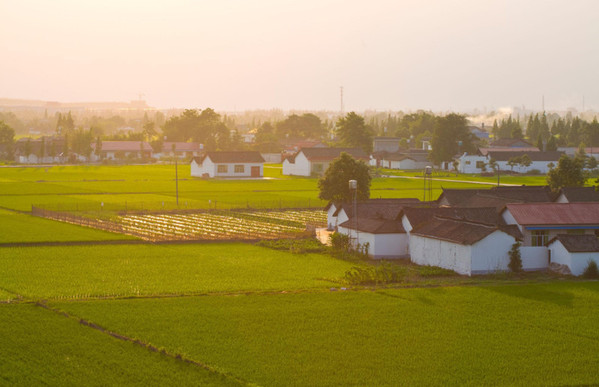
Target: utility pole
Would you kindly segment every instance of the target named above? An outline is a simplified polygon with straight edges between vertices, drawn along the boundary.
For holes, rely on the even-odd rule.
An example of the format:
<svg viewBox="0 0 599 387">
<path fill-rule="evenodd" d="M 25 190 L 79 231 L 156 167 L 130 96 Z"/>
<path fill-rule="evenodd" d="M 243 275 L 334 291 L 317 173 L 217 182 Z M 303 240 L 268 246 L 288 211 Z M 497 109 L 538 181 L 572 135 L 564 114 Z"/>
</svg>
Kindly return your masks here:
<svg viewBox="0 0 599 387">
<path fill-rule="evenodd" d="M 176 169 L 175 167 L 176 183 L 176 201 L 177 207 L 179 206 L 178 189 L 178 162 L 175 154 L 175 163 Z"/>
<path fill-rule="evenodd" d="M 342 117 L 344 114 L 344 109 L 343 92 L 343 86 L 340 86 L 340 112 Z"/>
<path fill-rule="evenodd" d="M 357 250 L 359 246 L 359 241 L 358 222 L 357 201 L 357 180 L 349 180 L 349 186 L 350 192 L 353 192 L 353 209 L 355 225 L 356 241 L 355 249 Z"/>
</svg>

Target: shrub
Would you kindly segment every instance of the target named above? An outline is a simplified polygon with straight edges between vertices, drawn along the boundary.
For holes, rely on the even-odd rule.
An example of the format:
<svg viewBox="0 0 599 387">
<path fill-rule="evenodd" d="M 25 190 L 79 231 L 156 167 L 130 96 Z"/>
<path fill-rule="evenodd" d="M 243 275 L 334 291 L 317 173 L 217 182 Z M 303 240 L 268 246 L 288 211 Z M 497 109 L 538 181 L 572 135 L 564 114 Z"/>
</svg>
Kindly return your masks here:
<svg viewBox="0 0 599 387">
<path fill-rule="evenodd" d="M 595 279 L 599 278 L 599 269 L 596 262 L 592 260 L 589 260 L 587 266 L 584 271 L 582 275 L 585 278 L 591 279 Z"/>
<path fill-rule="evenodd" d="M 340 232 L 335 232 L 330 235 L 330 240 L 332 248 L 337 252 L 343 252 L 341 253 L 349 252 L 351 248 L 350 239 L 348 235 L 339 233 Z"/>
<path fill-rule="evenodd" d="M 520 249 L 520 244 L 521 243 L 517 242 L 512 245 L 510 252 L 509 250 L 509 255 L 510 261 L 508 265 L 509 269 L 514 272 L 520 272 L 522 269 L 522 263 Z"/>
<path fill-rule="evenodd" d="M 397 265 L 386 262 L 384 262 L 377 266 L 359 267 L 353 267 L 345 273 L 344 280 L 353 285 L 374 285 L 400 282 L 404 281 L 407 272 L 405 268 Z"/>
<path fill-rule="evenodd" d="M 327 247 L 320 243 L 318 240 L 312 238 L 310 239 L 290 239 L 268 240 L 263 240 L 256 243 L 256 245 L 283 251 L 288 251 L 295 254 L 314 253 L 323 253 L 327 251 Z"/>
</svg>

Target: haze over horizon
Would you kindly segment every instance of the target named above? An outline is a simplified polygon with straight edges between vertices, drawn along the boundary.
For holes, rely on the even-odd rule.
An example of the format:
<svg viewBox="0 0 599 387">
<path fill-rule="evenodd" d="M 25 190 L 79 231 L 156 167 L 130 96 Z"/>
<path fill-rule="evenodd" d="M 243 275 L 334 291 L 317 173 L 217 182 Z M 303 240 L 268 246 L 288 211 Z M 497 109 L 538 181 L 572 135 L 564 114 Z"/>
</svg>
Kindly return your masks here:
<svg viewBox="0 0 599 387">
<path fill-rule="evenodd" d="M 55 1 L 27 0 L 0 3 L 0 12 L 7 17 L 0 26 L 0 51 L 5 59 L 0 62 L 0 97 L 74 102 L 135 100 L 141 92 L 150 105 L 162 108 L 212 107 L 218 110 L 280 109 L 336 110 L 340 108 L 339 86 L 344 86 L 345 110 L 387 109 L 398 110 L 463 110 L 520 106 L 539 110 L 543 94 L 546 110 L 581 109 L 584 95 L 586 109 L 599 110 L 599 47 L 596 42 L 599 37 L 599 2 L 589 0 L 561 1 L 475 1 L 377 1 L 366 3 L 354 1 L 252 1 L 228 0 L 216 2 L 192 1 Z"/>
</svg>

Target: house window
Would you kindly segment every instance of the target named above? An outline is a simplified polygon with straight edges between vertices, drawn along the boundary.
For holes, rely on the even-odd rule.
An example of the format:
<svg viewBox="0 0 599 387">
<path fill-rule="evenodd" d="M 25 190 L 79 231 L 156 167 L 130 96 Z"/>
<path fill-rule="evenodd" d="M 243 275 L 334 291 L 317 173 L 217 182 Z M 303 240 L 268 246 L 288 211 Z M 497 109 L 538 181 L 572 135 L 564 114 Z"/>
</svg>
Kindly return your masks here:
<svg viewBox="0 0 599 387">
<path fill-rule="evenodd" d="M 320 173 L 323 171 L 323 164 L 314 164 L 313 167 L 313 172 Z"/>
<path fill-rule="evenodd" d="M 470 165 L 471 163 L 471 161 L 465 161 L 465 165 Z"/>
<path fill-rule="evenodd" d="M 476 168 L 481 169 L 485 166 L 485 162 L 483 161 L 476 161 Z"/>
<path fill-rule="evenodd" d="M 234 172 L 237 173 L 244 173 L 245 169 L 244 171 L 244 165 L 235 165 L 234 168 Z"/>
<path fill-rule="evenodd" d="M 573 229 L 571 230 L 567 230 L 567 234 L 572 235 L 583 235 L 585 234 L 585 230 L 583 229 Z"/>
<path fill-rule="evenodd" d="M 226 165 L 218 165 L 217 168 L 217 173 L 227 173 L 228 171 L 228 166 Z"/>
<path fill-rule="evenodd" d="M 548 241 L 548 231 L 544 230 L 535 230 L 531 232 L 531 245 L 534 246 L 545 246 L 545 245 Z"/>
</svg>

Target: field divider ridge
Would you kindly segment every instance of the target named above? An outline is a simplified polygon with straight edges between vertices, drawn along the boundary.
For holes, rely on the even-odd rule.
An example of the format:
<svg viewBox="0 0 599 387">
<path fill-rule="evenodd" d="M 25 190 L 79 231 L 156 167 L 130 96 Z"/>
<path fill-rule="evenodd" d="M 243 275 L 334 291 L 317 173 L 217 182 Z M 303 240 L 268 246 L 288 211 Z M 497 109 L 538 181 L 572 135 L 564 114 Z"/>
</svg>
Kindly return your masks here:
<svg viewBox="0 0 599 387">
<path fill-rule="evenodd" d="M 210 372 L 237 383 L 241 385 L 252 385 L 254 384 L 240 377 L 220 371 L 209 365 L 193 359 L 179 353 L 174 353 L 169 351 L 164 348 L 159 348 L 152 344 L 139 339 L 130 337 L 107 329 L 99 325 L 92 322 L 71 314 L 63 310 L 56 308 L 54 308 L 42 302 L 36 302 L 35 305 L 56 314 L 72 320 L 77 321 L 82 325 L 93 329 L 119 340 L 126 341 L 144 348 L 152 352 L 155 352 L 167 357 L 204 369 Z"/>
</svg>

